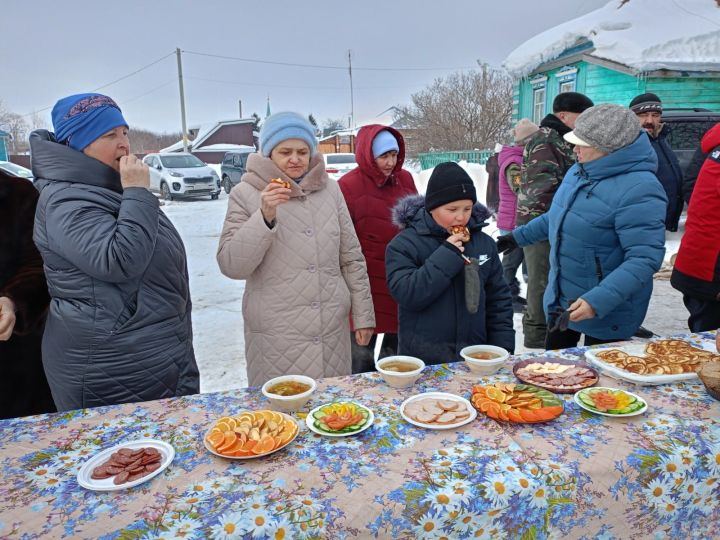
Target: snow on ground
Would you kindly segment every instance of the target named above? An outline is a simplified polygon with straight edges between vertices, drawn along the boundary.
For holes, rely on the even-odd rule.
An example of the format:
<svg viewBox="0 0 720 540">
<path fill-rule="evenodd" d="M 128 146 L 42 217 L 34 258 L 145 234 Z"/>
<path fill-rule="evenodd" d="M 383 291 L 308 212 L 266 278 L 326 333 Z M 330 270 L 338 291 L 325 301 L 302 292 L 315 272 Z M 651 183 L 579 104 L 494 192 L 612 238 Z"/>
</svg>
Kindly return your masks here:
<svg viewBox="0 0 720 540">
<path fill-rule="evenodd" d="M 223 192 L 218 200 L 212 201 L 208 199 L 166 202 L 162 207 L 182 236 L 187 252 L 193 308 L 193 328 L 195 352 L 201 374 L 201 393 L 247 387 L 244 351 L 243 324 L 241 309 L 244 281 L 231 280 L 220 273 L 215 256 L 228 202 L 227 195 Z M 662 336 L 687 332 L 687 314 L 682 302 L 682 296 L 672 288 L 667 280 L 655 280 L 653 295 L 645 326 Z M 486 179 L 483 167 L 470 164 L 469 171 L 478 188 L 478 196 L 484 201 Z M 529 351 L 523 345 L 521 314 L 515 314 L 514 319 L 516 334 L 516 353 Z M 678 249 L 682 232 L 668 234 L 666 261 Z M 423 192 L 429 174 L 423 171 L 416 176 L 419 191 Z M 497 225 L 491 220 L 484 232 L 497 237 Z"/>
<path fill-rule="evenodd" d="M 525 77 L 541 64 L 555 59 L 565 50 L 577 45 L 580 40 L 591 40 L 595 48 L 590 55 L 621 63 L 641 72 L 663 69 L 680 70 L 684 69 L 717 71 L 720 54 L 720 8 L 714 0 L 611 0 L 601 8 L 545 31 L 528 40 L 509 54 L 503 65 L 516 77 Z"/>
</svg>

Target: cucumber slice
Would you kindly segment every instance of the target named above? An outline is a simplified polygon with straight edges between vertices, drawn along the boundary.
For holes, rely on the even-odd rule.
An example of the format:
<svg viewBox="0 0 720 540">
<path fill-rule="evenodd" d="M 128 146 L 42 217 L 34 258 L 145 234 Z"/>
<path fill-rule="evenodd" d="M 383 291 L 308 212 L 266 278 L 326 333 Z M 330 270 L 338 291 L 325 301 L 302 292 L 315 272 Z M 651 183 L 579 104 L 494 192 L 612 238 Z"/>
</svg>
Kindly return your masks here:
<svg viewBox="0 0 720 540">
<path fill-rule="evenodd" d="M 546 407 L 551 407 L 562 406 L 563 404 L 560 400 L 553 398 L 551 399 L 543 399 L 543 406 Z"/>
<path fill-rule="evenodd" d="M 596 409 L 595 403 L 594 402 L 589 395 L 588 395 L 584 393 L 580 393 L 579 396 L 580 401 L 587 406 Z"/>
<path fill-rule="evenodd" d="M 325 414 L 320 410 L 318 410 L 313 413 L 313 418 L 316 418 L 314 419 L 319 420 L 325 416 Z"/>
<path fill-rule="evenodd" d="M 634 400 L 636 401 L 632 403 L 627 406 L 621 410 L 620 414 L 627 414 L 635 412 L 643 408 L 644 404 L 637 400 Z"/>
</svg>

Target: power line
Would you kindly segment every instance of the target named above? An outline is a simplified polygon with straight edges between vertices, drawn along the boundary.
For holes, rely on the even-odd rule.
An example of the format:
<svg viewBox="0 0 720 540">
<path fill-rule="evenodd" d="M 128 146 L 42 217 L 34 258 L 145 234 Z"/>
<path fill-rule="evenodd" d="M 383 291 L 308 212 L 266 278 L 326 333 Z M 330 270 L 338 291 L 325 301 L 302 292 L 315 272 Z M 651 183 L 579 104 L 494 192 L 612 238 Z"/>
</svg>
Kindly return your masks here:
<svg viewBox="0 0 720 540">
<path fill-rule="evenodd" d="M 279 88 L 302 89 L 338 90 L 346 91 L 346 87 L 342 86 L 310 86 L 288 85 L 257 83 L 213 79 L 186 75 L 185 78 L 194 80 L 217 83 L 244 86 L 253 86 L 267 88 Z M 394 89 L 405 88 L 405 86 L 359 86 L 358 89 Z"/>
<path fill-rule="evenodd" d="M 90 91 L 95 92 L 110 86 L 128 78 L 149 68 L 167 58 L 175 54 L 174 51 L 138 69 L 130 73 L 112 81 L 96 88 Z M 49 105 L 49 106 L 33 111 L 22 116 L 23 118 L 28 117 L 41 112 L 51 109 L 54 105 Z"/>
<path fill-rule="evenodd" d="M 201 56 L 252 63 L 296 67 L 300 67 L 318 69 L 341 70 L 347 70 L 347 66 L 320 65 L 316 64 L 305 64 L 264 60 L 254 59 L 223 55 L 184 50 L 183 53 Z M 354 65 L 353 70 L 370 71 L 439 71 L 448 70 L 453 71 L 469 69 L 474 69 L 478 66 L 452 67 L 355 67 Z"/>
</svg>

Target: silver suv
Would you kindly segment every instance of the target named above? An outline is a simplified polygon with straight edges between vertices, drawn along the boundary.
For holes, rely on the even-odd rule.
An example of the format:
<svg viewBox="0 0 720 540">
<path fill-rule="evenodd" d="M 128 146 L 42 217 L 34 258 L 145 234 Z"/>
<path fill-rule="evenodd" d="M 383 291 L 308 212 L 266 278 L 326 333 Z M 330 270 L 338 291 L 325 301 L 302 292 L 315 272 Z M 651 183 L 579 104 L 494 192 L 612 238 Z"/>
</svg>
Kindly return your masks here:
<svg viewBox="0 0 720 540">
<path fill-rule="evenodd" d="M 220 182 L 217 173 L 210 167 L 192 154 L 184 153 L 159 153 L 146 155 L 142 160 L 150 169 L 150 190 L 161 194 L 164 199 L 171 200 L 178 198 L 187 198 L 205 196 L 209 195 L 212 200 L 219 198 L 220 188 Z"/>
</svg>

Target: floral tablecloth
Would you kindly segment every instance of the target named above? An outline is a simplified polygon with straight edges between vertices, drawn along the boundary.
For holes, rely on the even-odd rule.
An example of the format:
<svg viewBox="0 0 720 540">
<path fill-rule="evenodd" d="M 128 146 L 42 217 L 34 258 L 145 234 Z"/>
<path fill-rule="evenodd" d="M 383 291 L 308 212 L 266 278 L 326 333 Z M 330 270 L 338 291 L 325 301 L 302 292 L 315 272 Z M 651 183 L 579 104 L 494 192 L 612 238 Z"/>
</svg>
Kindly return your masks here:
<svg viewBox="0 0 720 540">
<path fill-rule="evenodd" d="M 311 433 L 301 421 L 301 433 L 286 449 L 263 458 L 230 462 L 206 451 L 201 436 L 216 417 L 268 406 L 257 388 L 1 421 L 0 446 L 0 538 L 333 538 L 720 538 L 720 404 L 707 395 L 701 382 L 638 388 L 603 376 L 601 384 L 634 390 L 649 402 L 649 412 L 635 418 L 608 418 L 585 413 L 566 395 L 564 415 L 551 423 L 532 425 L 500 424 L 480 414 L 474 422 L 452 431 L 430 431 L 410 425 L 399 415 L 399 406 L 407 397 L 422 391 L 445 391 L 468 397 L 473 384 L 515 380 L 507 367 L 492 377 L 477 378 L 461 363 L 430 367 L 412 389 L 398 390 L 388 387 L 376 373 L 323 380 L 305 410 L 337 398 L 358 400 L 375 411 L 374 426 L 355 437 L 327 438 Z M 146 437 L 164 440 L 177 450 L 173 463 L 159 476 L 136 487 L 118 492 L 91 492 L 79 486 L 75 476 L 82 463 L 103 448 Z M 581 356 L 583 349 L 568 349 L 559 354 L 567 359 Z M 714 335 L 689 335 L 694 342 L 710 341 Z"/>
</svg>

